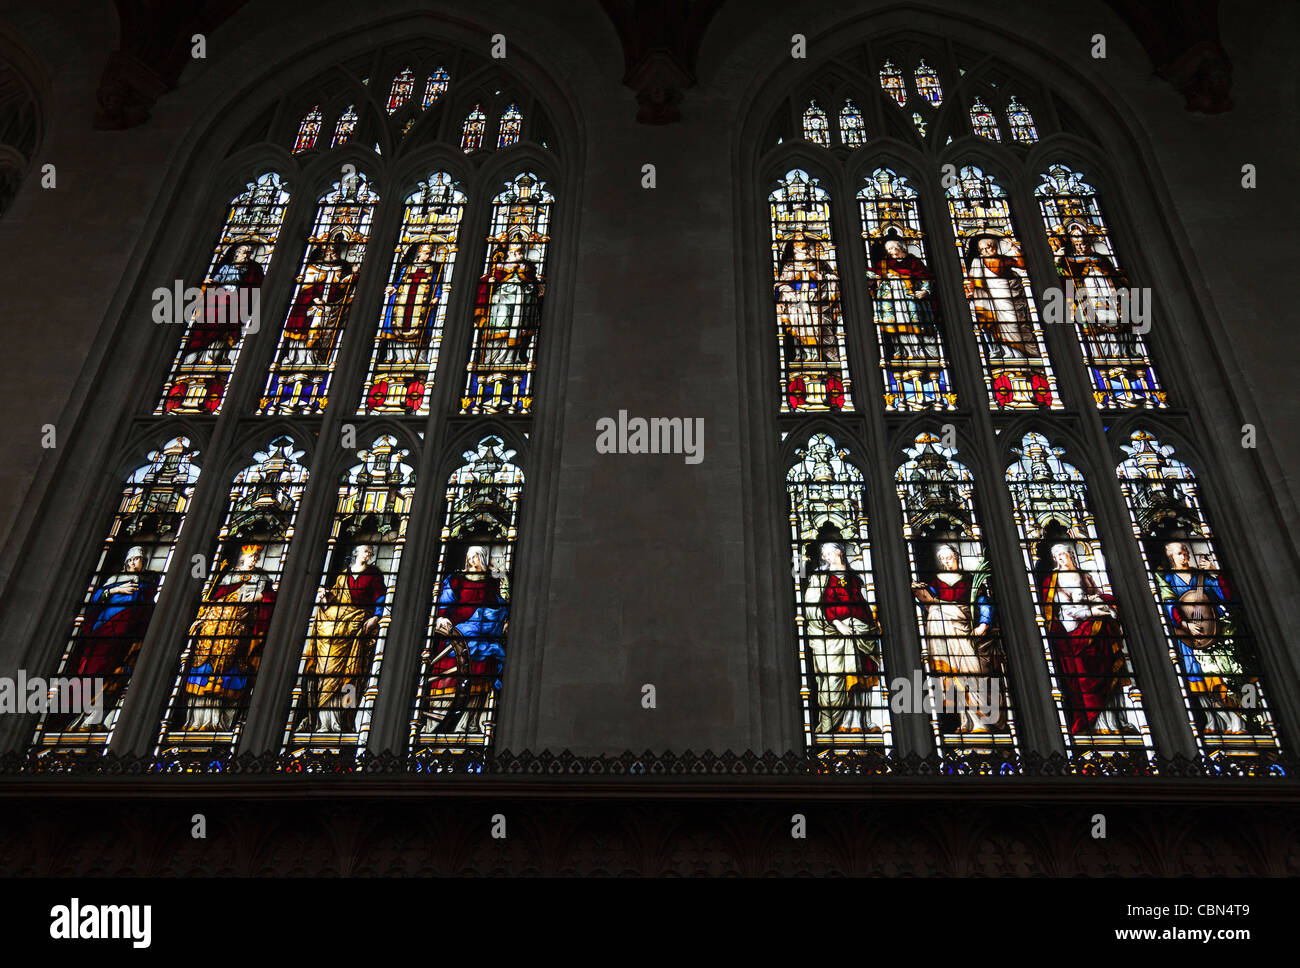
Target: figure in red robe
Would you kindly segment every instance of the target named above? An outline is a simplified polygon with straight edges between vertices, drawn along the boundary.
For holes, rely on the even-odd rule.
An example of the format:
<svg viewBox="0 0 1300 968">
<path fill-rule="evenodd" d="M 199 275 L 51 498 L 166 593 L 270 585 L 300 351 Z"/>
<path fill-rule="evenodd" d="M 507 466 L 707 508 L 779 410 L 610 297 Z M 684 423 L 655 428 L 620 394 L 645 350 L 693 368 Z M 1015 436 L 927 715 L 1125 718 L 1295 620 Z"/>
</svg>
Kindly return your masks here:
<svg viewBox="0 0 1300 968">
<path fill-rule="evenodd" d="M 507 631 L 509 606 L 499 579 L 488 571 L 488 552 L 481 545 L 467 548 L 464 571 L 447 576 L 441 586 L 435 618 L 435 637 L 432 646 L 433 660 L 427 669 L 426 694 L 428 702 L 423 732 L 434 733 L 454 713 L 461 713 L 466 733 L 483 733 L 481 721 L 490 693 L 501 688 L 500 678 L 505 654 L 501 639 Z"/>
<path fill-rule="evenodd" d="M 230 244 L 210 278 L 205 281 L 201 314 L 193 323 L 185 339 L 183 363 L 223 363 L 238 342 L 242 326 L 257 311 L 253 293 L 259 290 L 264 280 L 264 269 L 254 258 L 257 248 L 255 243 L 245 241 Z"/>
</svg>

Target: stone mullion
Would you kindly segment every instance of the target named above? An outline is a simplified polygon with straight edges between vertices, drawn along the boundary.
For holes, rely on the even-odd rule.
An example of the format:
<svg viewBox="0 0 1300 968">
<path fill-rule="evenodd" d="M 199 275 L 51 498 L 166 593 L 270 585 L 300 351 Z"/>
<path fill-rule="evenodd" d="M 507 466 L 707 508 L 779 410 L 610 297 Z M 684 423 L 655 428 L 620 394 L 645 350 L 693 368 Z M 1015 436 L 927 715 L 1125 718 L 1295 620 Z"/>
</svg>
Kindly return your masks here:
<svg viewBox="0 0 1300 968">
<path fill-rule="evenodd" d="M 880 350 L 873 320 L 873 305 L 867 287 L 865 273 L 867 254 L 862 235 L 862 223 L 855 185 L 841 177 L 832 200 L 844 316 L 858 418 L 854 422 L 869 451 L 854 461 L 865 474 L 873 571 L 885 671 L 881 686 L 887 704 L 890 697 L 889 685 L 897 678 L 909 679 L 914 669 L 925 672 L 910 590 L 910 569 L 901 543 L 902 521 L 894 485 L 894 470 L 899 462 L 888 449 L 889 437 L 884 420 L 883 377 L 879 366 Z M 896 754 L 929 756 L 936 751 L 926 712 L 900 714 L 889 711 Z"/>
<path fill-rule="evenodd" d="M 964 278 L 947 201 L 941 184 L 927 191 L 922 185 L 920 200 L 944 322 L 949 360 L 960 410 L 953 418 L 966 424 L 976 449 L 969 461 L 958 451 L 957 459 L 971 468 L 976 477 L 977 508 L 985 533 L 985 544 L 993 570 L 1002 640 L 1008 659 L 1007 677 L 1011 686 L 1020 751 L 1048 755 L 1065 751 L 1057 709 L 1052 699 L 1049 671 L 1038 634 L 1035 607 L 1027 592 L 1023 577 L 1025 569 L 1005 480 L 1005 459 L 993 418 L 990 397 L 984 381 L 984 367 L 964 290 Z"/>
<path fill-rule="evenodd" d="M 1147 573 L 1129 523 L 1127 507 L 1115 476 L 1101 413 L 1097 407 L 1074 322 L 1059 325 L 1043 324 L 1059 386 L 1069 387 L 1066 400 L 1075 402 L 1069 426 L 1077 427 L 1086 454 L 1099 456 L 1105 465 L 1083 460 L 1084 453 L 1067 458 L 1083 470 L 1085 462 L 1093 465 L 1087 476 L 1089 500 L 1106 552 L 1107 569 L 1114 593 L 1121 606 L 1121 620 L 1142 699 L 1143 708 L 1158 753 L 1194 756 L 1198 751 L 1187 720 L 1175 669 L 1168 659 L 1168 645 L 1156 611 L 1144 603 L 1149 601 Z M 1030 181 L 1019 181 L 1009 192 L 1026 264 L 1041 306 L 1046 290 L 1061 286 Z M 1048 419 L 1063 423 L 1055 411 Z"/>
</svg>

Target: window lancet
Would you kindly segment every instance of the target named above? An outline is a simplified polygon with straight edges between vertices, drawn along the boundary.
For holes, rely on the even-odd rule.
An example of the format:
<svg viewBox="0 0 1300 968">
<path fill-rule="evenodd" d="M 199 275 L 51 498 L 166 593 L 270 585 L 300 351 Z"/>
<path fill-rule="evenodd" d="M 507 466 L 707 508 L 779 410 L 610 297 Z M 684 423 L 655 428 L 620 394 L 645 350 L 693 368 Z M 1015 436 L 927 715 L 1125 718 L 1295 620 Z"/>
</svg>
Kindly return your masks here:
<svg viewBox="0 0 1300 968">
<path fill-rule="evenodd" d="M 1033 296 L 1005 191 L 989 176 L 974 166 L 965 166 L 946 194 L 965 281 L 965 291 L 983 362 L 984 378 L 992 406 L 1001 409 L 1061 408 Z"/>
<path fill-rule="evenodd" d="M 866 141 L 865 123 L 861 111 L 852 99 L 846 99 L 839 113 L 839 129 L 841 142 L 846 146 L 852 148 L 861 147 Z"/>
<path fill-rule="evenodd" d="M 519 523 L 519 505 L 525 480 L 523 470 L 513 462 L 516 452 L 506 447 L 501 437 L 489 436 L 463 455 L 465 463 L 455 470 L 447 481 L 439 559 L 425 647 L 421 656 L 416 705 L 410 727 L 410 748 L 432 752 L 454 752 L 490 746 L 508 643 L 512 576 Z"/>
<path fill-rule="evenodd" d="M 450 83 L 450 75 L 444 68 L 440 67 L 433 71 L 427 80 L 423 100 L 423 108 L 427 110 L 447 91 Z"/>
<path fill-rule="evenodd" d="M 1095 190 L 1083 180 L 1081 174 L 1059 164 L 1050 167 L 1035 191 L 1060 279 L 1064 288 L 1062 307 L 1076 325 L 1093 388 L 1096 405 L 1102 408 L 1164 408 L 1167 397 L 1157 380 L 1135 315 L 1151 313 L 1150 291 L 1133 289 L 1115 254 Z"/>
<path fill-rule="evenodd" d="M 831 223 L 829 193 L 803 170 L 790 170 L 769 197 L 772 233 L 772 246 L 781 369 L 782 412 L 850 411 L 854 409 L 841 302 L 840 280 Z"/>
<path fill-rule="evenodd" d="M 482 148 L 486 122 L 486 118 L 481 105 L 475 105 L 467 116 L 462 127 L 461 149 L 466 155 Z"/>
<path fill-rule="evenodd" d="M 970 120 L 972 128 L 975 134 L 1000 143 L 1001 137 L 995 116 L 991 110 L 979 97 L 975 97 L 970 109 Z"/>
<path fill-rule="evenodd" d="M 1020 103 L 1013 95 L 1010 99 L 1007 109 L 1007 121 L 1014 141 L 1027 144 L 1037 142 L 1039 136 L 1032 116 L 1027 107 Z"/>
<path fill-rule="evenodd" d="M 1202 511 L 1198 482 L 1188 465 L 1173 456 L 1173 447 L 1164 445 L 1148 431 L 1134 431 L 1123 449 L 1129 456 L 1117 466 L 1117 476 L 1129 509 L 1132 526 L 1148 570 L 1151 591 L 1160 607 L 1171 659 L 1177 672 L 1188 718 L 1201 750 L 1213 760 L 1231 760 L 1274 752 L 1280 746 L 1256 663 L 1253 637 L 1246 616 L 1223 569 L 1217 542 Z"/>
<path fill-rule="evenodd" d="M 350 142 L 355 132 L 358 121 L 358 115 L 354 105 L 349 105 L 337 122 L 331 144 L 332 148 L 337 147 Z"/>
<path fill-rule="evenodd" d="M 830 147 L 829 123 L 827 116 L 823 110 L 813 101 L 803 114 L 803 129 L 805 139 L 823 147 Z"/>
<path fill-rule="evenodd" d="M 290 753 L 355 750 L 365 746 L 377 693 L 380 669 L 415 485 L 415 470 L 409 465 L 410 451 L 400 448 L 395 437 L 385 434 L 357 454 L 360 462 L 345 472 L 340 483 L 327 549 L 293 692 L 285 744 Z"/>
<path fill-rule="evenodd" d="M 76 693 L 52 697 L 56 703 L 62 698 L 79 708 L 66 708 L 58 704 L 39 720 L 34 739 L 36 747 L 104 748 L 111 737 L 142 644 L 152 620 L 157 597 L 168 572 L 176 542 L 188 512 L 199 472 L 190 440 L 182 436 L 174 438 L 149 455 L 147 462 L 127 476 L 125 486 L 74 623 L 72 632 L 55 676 L 82 679 Z"/>
<path fill-rule="evenodd" d="M 219 412 L 247 330 L 260 318 L 261 288 L 277 244 L 289 200 L 288 188 L 277 173 L 267 172 L 248 184 L 243 192 L 231 200 L 229 214 L 215 246 L 199 299 L 187 308 L 186 329 L 158 401 L 154 414 L 198 414 Z M 180 300 L 173 300 L 173 312 L 181 313 Z"/>
<path fill-rule="evenodd" d="M 872 296 L 872 309 L 880 346 L 880 365 L 885 377 L 884 404 L 889 411 L 924 410 L 950 410 L 956 408 L 956 395 L 952 389 L 940 333 L 942 318 L 925 238 L 920 219 L 918 194 L 906 179 L 888 168 L 877 169 L 858 194 L 867 258 L 867 277 Z"/>
<path fill-rule="evenodd" d="M 437 367 L 463 215 L 467 198 L 447 173 L 433 173 L 406 199 L 403 223 L 381 309 L 379 326 L 360 406 L 363 413 L 427 414 L 434 375 Z"/>
<path fill-rule="evenodd" d="M 355 276 L 368 246 L 374 210 L 379 200 L 363 173 L 345 176 L 320 198 L 290 307 L 283 324 L 274 362 L 271 364 L 258 414 L 310 414 L 323 412 L 328 401 L 329 386 L 343 332 L 349 317 L 354 294 Z"/>
<path fill-rule="evenodd" d="M 799 451 L 786 477 L 792 548 L 796 630 L 802 679 L 801 697 L 806 743 L 816 751 L 892 748 L 892 732 L 873 575 L 863 472 L 829 434 L 815 433 Z"/>
<path fill-rule="evenodd" d="M 1145 759 L 1152 742 L 1125 639 L 1124 617 L 1112 592 L 1100 539 L 1083 475 L 1041 434 L 1030 432 L 1013 452 L 1019 457 L 1005 472 L 1026 569 L 1053 685 L 1053 695 L 1068 748 L 1074 755 L 1114 755 L 1128 750 Z"/>
<path fill-rule="evenodd" d="M 294 154 L 313 149 L 319 136 L 322 123 L 322 116 L 319 106 L 315 106 L 304 116 L 299 125 L 292 150 Z"/>
<path fill-rule="evenodd" d="M 938 73 L 922 59 L 914 74 L 914 79 L 917 91 L 923 99 L 936 108 L 941 107 L 943 95 Z"/>
<path fill-rule="evenodd" d="M 522 129 L 523 117 L 517 105 L 512 103 L 506 109 L 499 121 L 497 148 L 501 149 L 513 145 L 519 141 Z"/>
<path fill-rule="evenodd" d="M 460 412 L 468 414 L 497 413 L 522 414 L 531 412 L 538 332 L 546 286 L 546 267 L 551 207 L 556 199 L 534 174 L 520 173 L 493 201 L 492 219 L 487 236 L 487 252 L 474 303 L 474 336 Z"/>
<path fill-rule="evenodd" d="M 909 459 L 897 470 L 896 485 L 903 512 L 904 534 L 912 569 L 912 593 L 916 600 L 925 671 L 935 696 L 930 720 L 940 750 L 1002 759 L 998 752 L 1015 750 L 1017 743 L 999 619 L 993 592 L 991 566 L 974 506 L 974 476 L 934 434 L 921 433 L 906 451 Z"/>
<path fill-rule="evenodd" d="M 292 540 L 308 473 L 294 439 L 282 436 L 272 440 L 266 450 L 255 455 L 253 464 L 236 474 L 229 495 L 226 514 L 210 557 L 211 573 L 191 624 L 159 739 L 159 752 L 166 758 L 189 752 L 230 752 L 237 741 L 260 664 L 265 636 L 275 609 L 285 555 Z"/>
<path fill-rule="evenodd" d="M 391 115 L 401 108 L 410 98 L 414 89 L 414 74 L 410 68 L 406 68 L 397 74 L 394 78 L 386 106 L 387 113 Z"/>
<path fill-rule="evenodd" d="M 902 72 L 889 61 L 885 62 L 879 73 L 880 82 L 883 89 L 901 108 L 907 103 L 908 97 Z"/>
</svg>

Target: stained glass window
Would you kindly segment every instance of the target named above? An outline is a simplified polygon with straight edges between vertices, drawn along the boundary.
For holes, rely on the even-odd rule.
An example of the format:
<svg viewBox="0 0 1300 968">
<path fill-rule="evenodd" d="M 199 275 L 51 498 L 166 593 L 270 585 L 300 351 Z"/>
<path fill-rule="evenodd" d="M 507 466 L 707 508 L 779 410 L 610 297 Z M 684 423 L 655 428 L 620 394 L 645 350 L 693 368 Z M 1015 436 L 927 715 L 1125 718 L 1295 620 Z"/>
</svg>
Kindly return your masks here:
<svg viewBox="0 0 1300 968">
<path fill-rule="evenodd" d="M 1137 317 L 1145 314 L 1147 325 L 1152 307 L 1149 290 L 1133 290 L 1116 257 L 1094 188 L 1083 181 L 1081 174 L 1061 165 L 1050 166 L 1036 192 L 1063 289 L 1062 312 L 1076 323 L 1097 405 L 1104 408 L 1157 408 L 1165 406 L 1167 396 L 1158 383 L 1140 332 L 1142 326 Z"/>
<path fill-rule="evenodd" d="M 414 75 L 410 68 L 406 68 L 395 76 L 386 106 L 387 113 L 391 115 L 404 105 L 411 97 L 414 87 Z"/>
<path fill-rule="evenodd" d="M 908 97 L 902 72 L 888 60 L 879 71 L 880 82 L 883 89 L 901 108 L 905 105 Z"/>
<path fill-rule="evenodd" d="M 941 86 L 937 71 L 922 60 L 914 73 L 915 87 L 922 98 L 936 108 L 941 106 L 943 97 Z"/>
<path fill-rule="evenodd" d="M 1075 753 L 1108 753 L 1126 749 L 1141 751 L 1151 747 L 1151 738 L 1125 640 L 1125 618 L 1111 589 L 1101 543 L 1083 475 L 1041 434 L 1030 432 L 1015 451 L 1019 459 L 1007 468 L 1006 477 L 1052 682 L 1053 695 L 1069 749 Z"/>
<path fill-rule="evenodd" d="M 862 470 L 828 434 L 816 432 L 798 452 L 787 476 L 791 532 L 796 624 L 802 682 L 801 692 L 805 734 L 808 745 L 816 750 L 891 748 L 891 725 L 875 593 Z"/>
<path fill-rule="evenodd" d="M 294 143 L 293 152 L 298 153 L 313 148 L 318 138 L 322 122 L 322 116 L 319 106 L 315 106 L 304 117 L 300 123 Z"/>
<path fill-rule="evenodd" d="M 1189 720 L 1203 752 L 1214 758 L 1234 758 L 1278 749 L 1278 739 L 1257 667 L 1254 639 L 1244 610 L 1223 568 L 1216 540 L 1203 512 L 1197 479 L 1189 467 L 1148 431 L 1135 431 L 1123 449 L 1130 456 L 1118 465 L 1117 474 L 1129 508 L 1132 525 L 1146 563 L 1152 592 L 1159 605 L 1169 645 L 1169 656 L 1177 671 Z"/>
<path fill-rule="evenodd" d="M 946 191 L 964 276 L 964 287 L 984 366 L 984 377 L 992 405 L 1000 409 L 1060 408 L 1029 277 L 1024 263 L 1005 191 L 978 167 L 966 166 L 960 170 L 960 177 Z"/>
<path fill-rule="evenodd" d="M 829 123 L 825 112 L 813 101 L 803 115 L 803 129 L 805 139 L 819 145 L 826 147 L 830 147 Z"/>
<path fill-rule="evenodd" d="M 920 220 L 918 194 L 904 178 L 888 168 L 877 169 L 858 194 L 867 258 L 867 277 L 872 296 L 872 309 L 880 346 L 879 362 L 885 378 L 885 406 L 890 411 L 941 409 L 956 409 L 956 396 L 952 389 L 940 335 L 941 314 L 924 233 Z"/>
<path fill-rule="evenodd" d="M 970 120 L 974 134 L 996 141 L 1000 141 L 1000 134 L 995 117 L 990 109 L 980 98 L 976 96 L 970 109 Z"/>
<path fill-rule="evenodd" d="M 447 90 L 450 82 L 450 74 L 440 66 L 428 78 L 423 99 L 423 108 L 427 109 L 435 103 Z"/>
<path fill-rule="evenodd" d="M 967 467 L 955 459 L 955 451 L 931 433 L 921 433 L 906 451 L 909 459 L 897 470 L 896 485 L 903 512 L 904 532 L 912 568 L 912 594 L 915 599 L 926 675 L 934 696 L 931 705 L 931 724 L 940 750 L 980 754 L 1014 749 L 1016 741 L 1006 660 L 992 580 L 992 570 L 974 503 L 974 478 Z"/>
<path fill-rule="evenodd" d="M 236 742 L 262 658 L 262 647 L 276 604 L 285 555 L 294 534 L 295 522 L 308 475 L 295 440 L 281 435 L 254 457 L 254 463 L 236 474 L 223 521 L 209 563 L 211 571 L 200 604 L 192 620 L 159 740 L 161 754 L 168 756 L 190 750 L 229 751 Z"/>
<path fill-rule="evenodd" d="M 447 173 L 434 173 L 405 200 L 405 216 L 382 304 L 378 330 L 360 406 L 364 413 L 427 414 L 432 381 L 437 366 L 466 197 Z"/>
<path fill-rule="evenodd" d="M 859 147 L 866 143 L 865 123 L 860 110 L 852 99 L 847 98 L 839 114 L 839 127 L 841 143 L 852 148 Z"/>
<path fill-rule="evenodd" d="M 453 472 L 447 483 L 438 567 L 425 648 L 421 656 L 417 704 L 410 728 L 412 750 L 452 751 L 489 746 L 491 741 L 508 642 L 511 594 L 510 587 L 518 529 L 519 503 L 524 482 L 523 471 L 512 461 L 515 454 L 499 437 L 489 436 L 463 455 L 465 463 Z"/>
<path fill-rule="evenodd" d="M 782 412 L 853 410 L 835 245 L 832 233 L 829 193 L 803 170 L 790 170 L 769 198 L 771 216 L 774 289 L 780 349 Z"/>
<path fill-rule="evenodd" d="M 229 213 L 212 254 L 206 277 L 195 299 L 183 293 L 172 293 L 171 305 L 174 316 L 185 308 L 186 328 L 155 409 L 155 414 L 219 412 L 246 333 L 261 325 L 261 288 L 279 237 L 289 198 L 288 188 L 276 172 L 262 173 L 231 201 Z"/>
<path fill-rule="evenodd" d="M 332 140 L 331 147 L 337 147 L 347 143 L 351 140 L 357 126 L 358 116 L 354 105 L 349 105 L 337 122 Z"/>
<path fill-rule="evenodd" d="M 199 475 L 189 439 L 177 436 L 149 455 L 146 463 L 129 474 L 55 676 L 78 681 L 75 686 L 62 687 L 50 698 L 56 703 L 38 724 L 34 741 L 37 747 L 104 747 L 109 741 L 143 641 L 151 623 L 157 599 Z"/>
<path fill-rule="evenodd" d="M 329 386 L 342 334 L 350 314 L 356 274 L 368 245 L 374 209 L 379 200 L 363 173 L 343 177 L 319 201 L 313 226 L 305 248 L 305 255 L 258 410 L 259 414 L 321 413 L 327 404 Z"/>
<path fill-rule="evenodd" d="M 928 128 L 928 124 L 922 115 L 918 112 L 914 112 L 912 115 L 913 122 L 918 131 L 919 135 L 923 138 L 927 135 Z"/>
<path fill-rule="evenodd" d="M 378 688 L 379 674 L 414 490 L 415 473 L 409 462 L 410 452 L 399 447 L 396 437 L 383 435 L 357 454 L 359 462 L 344 474 L 339 490 L 321 578 L 318 584 L 290 708 L 286 747 L 291 752 L 359 749 L 365 745 Z"/>
<path fill-rule="evenodd" d="M 480 105 L 475 105 L 466 118 L 462 127 L 461 150 L 467 154 L 482 148 L 485 128 L 485 115 Z"/>
<path fill-rule="evenodd" d="M 1007 110 L 1007 117 L 1013 140 L 1023 143 L 1035 143 L 1038 139 L 1038 133 L 1031 114 L 1028 109 L 1016 99 L 1014 95 L 1010 99 Z"/>
<path fill-rule="evenodd" d="M 474 335 L 461 413 L 530 413 L 533 396 L 532 380 L 536 362 L 536 339 L 542 311 L 551 208 L 554 198 L 537 176 L 523 172 L 507 185 L 506 190 L 493 199 L 492 219 L 487 236 L 487 254 L 474 301 Z"/>
<path fill-rule="evenodd" d="M 498 149 L 510 146 L 518 142 L 521 134 L 523 118 L 516 104 L 510 104 L 501 117 L 498 128 L 498 138 L 497 145 Z"/>
</svg>

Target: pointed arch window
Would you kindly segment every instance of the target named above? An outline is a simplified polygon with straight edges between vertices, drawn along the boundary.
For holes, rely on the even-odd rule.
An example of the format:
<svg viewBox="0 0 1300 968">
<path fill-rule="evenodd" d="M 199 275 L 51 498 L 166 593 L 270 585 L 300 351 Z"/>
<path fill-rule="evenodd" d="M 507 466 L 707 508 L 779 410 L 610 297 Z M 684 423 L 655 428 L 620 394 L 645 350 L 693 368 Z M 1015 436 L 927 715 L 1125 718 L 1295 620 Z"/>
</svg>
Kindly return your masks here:
<svg viewBox="0 0 1300 968">
<path fill-rule="evenodd" d="M 774 280 L 781 368 L 782 411 L 853 411 L 854 405 L 840 295 L 840 278 L 831 223 L 829 193 L 804 170 L 790 170 L 769 196 Z"/>
<path fill-rule="evenodd" d="M 324 411 L 342 335 L 350 315 L 355 289 L 355 278 L 369 242 L 374 209 L 380 200 L 363 173 L 345 176 L 320 198 L 294 291 L 258 410 L 262 414 L 310 414 Z"/>
<path fill-rule="evenodd" d="M 238 738 L 262 659 L 264 640 L 276 607 L 280 581 L 308 476 L 296 441 L 280 435 L 254 457 L 254 463 L 235 474 L 226 513 L 210 557 L 211 571 L 191 623 L 159 740 L 160 750 L 168 757 L 189 752 L 230 752 Z"/>
<path fill-rule="evenodd" d="M 142 645 L 152 621 L 159 592 L 171 566 L 174 548 L 189 510 L 198 477 L 197 454 L 188 438 L 179 435 L 148 455 L 148 461 L 129 474 L 73 626 L 73 630 L 55 676 L 78 681 L 41 719 L 34 740 L 36 747 L 104 748 L 110 739 Z"/>
<path fill-rule="evenodd" d="M 220 411 L 227 386 L 247 332 L 260 322 L 260 298 L 265 275 L 275 251 L 290 198 L 288 188 L 277 173 L 267 172 L 248 184 L 244 191 L 231 200 L 229 213 L 210 259 L 208 271 L 196 299 L 174 293 L 170 304 L 159 301 L 156 306 L 170 305 L 174 314 L 186 306 L 185 331 L 163 386 L 155 414 L 210 414 Z"/>
</svg>

